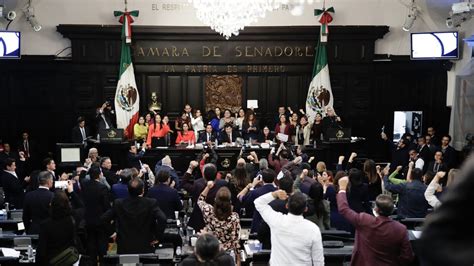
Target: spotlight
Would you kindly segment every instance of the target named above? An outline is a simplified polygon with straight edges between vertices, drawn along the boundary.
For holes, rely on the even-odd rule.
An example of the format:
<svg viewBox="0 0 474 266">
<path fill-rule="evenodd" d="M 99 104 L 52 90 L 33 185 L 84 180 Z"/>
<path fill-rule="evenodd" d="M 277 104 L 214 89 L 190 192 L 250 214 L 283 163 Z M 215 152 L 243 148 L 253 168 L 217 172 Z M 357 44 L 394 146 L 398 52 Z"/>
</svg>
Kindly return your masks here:
<svg viewBox="0 0 474 266">
<path fill-rule="evenodd" d="M 11 10 L 13 11 L 9 11 L 6 15 L 5 18 L 9 21 L 13 21 L 16 17 L 17 16 L 15 11 Z"/>
<path fill-rule="evenodd" d="M 471 12 L 464 12 L 462 13 L 457 13 L 453 14 L 449 17 L 446 20 L 446 25 L 449 29 L 450 28 L 460 27 L 462 23 L 463 23 L 471 19 L 472 17 L 472 16 Z"/>
<path fill-rule="evenodd" d="M 405 31 L 410 31 L 410 30 L 413 26 L 417 16 L 417 11 L 414 1 L 411 7 L 408 15 L 406 18 L 402 28 Z"/>
<path fill-rule="evenodd" d="M 25 15 L 26 19 L 30 24 L 33 29 L 33 30 L 37 32 L 41 30 L 42 28 L 41 24 L 39 23 L 34 14 L 34 12 L 32 8 L 28 8 L 27 10 L 26 8 Z"/>
</svg>

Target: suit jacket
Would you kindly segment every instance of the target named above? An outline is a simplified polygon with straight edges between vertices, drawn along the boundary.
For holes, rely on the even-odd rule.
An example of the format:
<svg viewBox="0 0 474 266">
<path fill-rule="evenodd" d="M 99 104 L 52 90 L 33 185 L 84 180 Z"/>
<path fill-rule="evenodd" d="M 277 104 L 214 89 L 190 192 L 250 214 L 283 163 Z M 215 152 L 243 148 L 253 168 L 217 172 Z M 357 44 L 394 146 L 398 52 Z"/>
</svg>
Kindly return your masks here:
<svg viewBox="0 0 474 266">
<path fill-rule="evenodd" d="M 119 181 L 119 176 L 114 172 L 110 170 L 103 168 L 102 169 L 103 176 L 106 178 L 108 184 L 111 186 L 115 184 Z"/>
<path fill-rule="evenodd" d="M 425 163 L 425 165 L 427 165 L 426 169 L 426 171 L 431 171 L 435 173 L 439 172 L 440 171 L 444 171 L 444 172 L 448 171 L 448 169 L 445 163 L 440 163 L 442 164 L 434 165 L 437 163 L 434 161 L 432 161 L 428 164 Z"/>
<path fill-rule="evenodd" d="M 106 186 L 98 181 L 94 180 L 88 180 L 82 184 L 82 189 L 81 193 L 85 207 L 84 218 L 86 225 L 91 226 L 97 226 L 101 225 L 100 217 L 110 208 L 109 198 L 108 194 L 108 190 Z"/>
<path fill-rule="evenodd" d="M 97 127 L 97 132 L 99 132 L 101 131 L 99 130 L 106 129 L 106 124 L 100 112 L 98 110 L 96 115 Z M 109 111 L 105 111 L 105 109 L 103 113 L 106 121 L 109 126 L 109 128 L 116 128 L 113 116 L 115 116 Z"/>
<path fill-rule="evenodd" d="M 0 170 L 0 184 L 3 188 L 5 196 L 5 202 L 9 202 L 9 203 L 14 205 L 15 208 L 20 209 L 22 208 L 23 204 L 24 193 L 23 186 L 23 182 L 17 174 L 18 178 L 12 174 L 6 171 Z"/>
<path fill-rule="evenodd" d="M 420 149 L 418 151 L 420 159 L 421 157 L 425 163 L 426 164 L 431 161 L 433 160 L 433 154 L 430 149 L 427 145 L 425 145 Z"/>
<path fill-rule="evenodd" d="M 205 132 L 203 132 L 199 135 L 198 142 L 199 143 L 207 142 L 207 132 L 203 131 Z M 210 140 L 211 142 L 215 142 L 216 136 L 215 132 L 211 132 L 213 133 L 210 133 Z"/>
<path fill-rule="evenodd" d="M 219 142 L 222 143 L 228 143 L 235 142 L 238 135 L 238 133 L 234 131 L 233 130 L 231 137 L 232 135 L 232 139 L 230 141 L 229 136 L 224 130 L 222 133 L 221 131 L 220 138 Z"/>
<path fill-rule="evenodd" d="M 83 143 L 83 137 L 80 129 L 79 126 L 76 126 L 72 129 L 71 136 L 72 143 Z M 86 127 L 84 128 L 85 132 L 85 136 L 87 137 L 90 136 L 90 132 L 88 127 Z"/>
<path fill-rule="evenodd" d="M 155 186 L 148 190 L 147 197 L 151 198 L 156 199 L 157 203 L 160 208 L 165 214 L 167 218 L 171 219 L 175 219 L 174 212 L 182 210 L 183 204 L 179 196 L 178 192 L 174 189 L 165 184 L 160 184 Z"/>
<path fill-rule="evenodd" d="M 48 218 L 49 218 L 49 214 L 50 204 L 53 197 L 54 193 L 44 188 L 39 188 L 35 190 L 30 192 L 25 195 L 23 210 L 23 220 L 26 230 L 27 234 L 40 234 L 40 224 Z"/>
<path fill-rule="evenodd" d="M 259 212 L 255 210 L 255 208 L 254 201 L 259 197 L 270 192 L 276 191 L 276 187 L 272 184 L 266 184 L 262 186 L 251 191 L 245 195 L 242 199 L 243 205 L 246 209 L 246 212 L 251 213 L 253 214 L 252 218 L 251 231 L 252 233 L 257 232 L 263 220 Z"/>
<path fill-rule="evenodd" d="M 403 183 L 396 185 L 390 182 L 385 175 L 384 180 L 385 189 L 390 191 L 390 192 L 399 194 L 398 208 L 397 211 L 399 216 L 407 218 L 425 218 L 429 207 L 431 207 L 426 200 L 424 194 L 426 190 L 427 186 L 419 180 L 414 180 L 411 182 Z"/>
<path fill-rule="evenodd" d="M 450 169 L 454 167 L 456 163 L 457 152 L 456 151 L 452 146 L 448 146 L 444 151 L 441 149 L 443 152 L 443 161 L 446 165 L 447 168 Z"/>
<path fill-rule="evenodd" d="M 340 192 L 337 196 L 337 201 L 338 209 L 342 216 L 350 222 L 356 229 L 354 248 L 353 250 L 351 264 L 355 266 L 362 265 L 407 265 L 412 261 L 414 257 L 408 237 L 408 233 L 405 226 L 387 217 L 381 216 L 375 217 L 365 213 L 355 213 L 349 206 L 346 196 L 344 192 Z"/>
<path fill-rule="evenodd" d="M 159 239 L 163 233 L 166 225 L 166 217 L 159 207 L 155 199 L 143 197 L 130 197 L 126 199 L 119 199 L 114 201 L 114 206 L 101 217 L 102 222 L 106 224 L 113 220 L 117 223 L 117 254 L 130 254 L 153 253 L 154 249 L 150 243 L 155 240 Z"/>
<path fill-rule="evenodd" d="M 332 128 L 340 128 L 342 127 L 342 123 L 336 120 L 336 117 L 331 117 L 327 116 L 323 118 L 322 123 L 322 132 L 325 136 L 327 129 Z"/>
<path fill-rule="evenodd" d="M 130 152 L 128 152 L 127 159 L 128 167 L 132 168 L 136 168 L 139 172 L 141 170 L 142 166 L 141 161 L 140 161 L 143 156 L 145 152 L 145 151 L 142 150 L 136 154 L 134 154 Z"/>
<path fill-rule="evenodd" d="M 41 223 L 39 234 L 39 240 L 36 257 L 36 263 L 39 265 L 48 265 L 50 260 L 60 252 L 71 246 L 78 248 L 74 240 L 75 236 L 75 230 L 72 218 L 72 216 L 66 216 L 61 218 L 57 219 L 48 218 Z"/>
</svg>

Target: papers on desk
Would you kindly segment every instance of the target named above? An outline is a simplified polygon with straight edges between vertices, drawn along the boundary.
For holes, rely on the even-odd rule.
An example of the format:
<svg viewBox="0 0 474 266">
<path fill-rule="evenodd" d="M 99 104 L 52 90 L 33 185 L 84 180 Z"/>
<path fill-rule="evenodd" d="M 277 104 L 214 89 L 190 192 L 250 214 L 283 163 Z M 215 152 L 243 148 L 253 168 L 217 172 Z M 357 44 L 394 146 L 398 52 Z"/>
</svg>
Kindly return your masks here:
<svg viewBox="0 0 474 266">
<path fill-rule="evenodd" d="M 19 231 L 24 230 L 25 230 L 25 227 L 23 222 L 19 222 L 17 225 Z M 58 182 L 57 180 L 56 182 Z"/>
<path fill-rule="evenodd" d="M 16 251 L 15 249 L 9 248 L 1 248 L 1 250 L 3 254 L 4 257 L 10 257 L 19 258 L 20 254 L 20 251 Z"/>
<path fill-rule="evenodd" d="M 270 144 L 268 143 L 262 143 L 260 144 L 261 148 L 268 149 L 266 148 L 270 148 Z"/>
<path fill-rule="evenodd" d="M 277 139 L 278 139 L 283 142 L 288 142 L 288 135 L 282 133 L 278 133 L 277 135 Z"/>
<path fill-rule="evenodd" d="M 262 249 L 262 243 L 261 243 L 257 240 L 248 240 L 244 245 L 245 251 L 247 255 L 251 256 L 255 253 L 257 253 L 261 251 Z"/>
</svg>

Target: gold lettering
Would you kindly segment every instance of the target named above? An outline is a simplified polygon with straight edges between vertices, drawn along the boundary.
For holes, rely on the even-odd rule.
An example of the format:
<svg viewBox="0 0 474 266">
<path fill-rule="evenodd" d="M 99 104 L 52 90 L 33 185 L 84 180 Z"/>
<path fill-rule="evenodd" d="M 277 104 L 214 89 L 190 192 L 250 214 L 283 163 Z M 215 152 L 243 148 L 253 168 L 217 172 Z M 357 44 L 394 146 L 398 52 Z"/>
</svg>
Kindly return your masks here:
<svg viewBox="0 0 474 266">
<path fill-rule="evenodd" d="M 185 65 L 185 73 L 189 72 L 190 65 L 189 67 L 189 65 Z"/>
<path fill-rule="evenodd" d="M 286 56 L 291 56 L 293 53 L 293 49 L 290 47 L 285 47 L 284 52 Z"/>
<path fill-rule="evenodd" d="M 168 48 L 165 47 L 162 51 L 162 56 L 166 56 L 165 55 L 169 57 L 169 55 Z"/>
<path fill-rule="evenodd" d="M 183 56 L 187 55 L 185 56 L 189 56 L 189 54 L 187 48 L 183 48 L 182 53 L 181 55 Z"/>
<path fill-rule="evenodd" d="M 247 65 L 247 72 L 252 72 L 252 66 L 251 65 Z"/>
<path fill-rule="evenodd" d="M 277 46 L 273 49 L 275 49 L 275 53 L 274 56 L 279 57 L 283 55 L 283 49 L 281 47 Z M 277 51 L 278 49 L 278 53 Z"/>
<path fill-rule="evenodd" d="M 258 53 L 259 56 L 263 56 L 263 47 L 261 46 L 260 48 L 256 47 L 254 47 L 254 53 L 256 57 Z"/>
<path fill-rule="evenodd" d="M 271 64 L 269 67 L 268 65 L 268 72 L 274 72 L 274 68 Z"/>
<path fill-rule="evenodd" d="M 148 54 L 147 52 L 146 56 L 151 56 L 149 55 L 154 56 L 155 56 L 155 49 L 151 47 L 148 49 Z M 160 56 L 159 53 L 159 51 L 157 47 L 156 49 L 156 56 Z"/>
<path fill-rule="evenodd" d="M 179 57 L 180 56 L 178 52 L 177 54 L 177 47 L 176 46 L 172 46 L 172 56 L 174 57 L 175 56 Z"/>
<path fill-rule="evenodd" d="M 253 66 L 253 72 L 258 72 L 258 67 L 257 66 Z"/>
<path fill-rule="evenodd" d="M 242 52 L 240 48 L 240 46 L 236 46 L 235 49 L 236 53 L 237 51 L 236 57 L 241 57 L 242 56 Z"/>
<path fill-rule="evenodd" d="M 268 67 L 269 66 L 265 65 L 260 68 L 262 68 L 261 72 L 267 72 Z"/>
<path fill-rule="evenodd" d="M 165 72 L 176 72 L 175 69 L 174 65 L 169 66 L 165 65 Z"/>
<path fill-rule="evenodd" d="M 228 73 L 232 73 L 235 72 L 235 74 L 238 70 L 238 67 L 235 65 L 228 65 L 227 67 L 227 71 Z"/>
<path fill-rule="evenodd" d="M 144 50 L 141 46 L 138 50 L 138 56 L 145 56 Z"/>
<path fill-rule="evenodd" d="M 203 57 L 207 57 L 211 55 L 211 49 L 207 46 L 202 46 L 202 55 Z"/>
<path fill-rule="evenodd" d="M 249 49 L 252 47 L 248 46 L 245 46 L 245 56 L 248 57 L 254 57 L 254 55 L 250 54 L 249 53 Z"/>
<path fill-rule="evenodd" d="M 206 65 L 204 66 L 203 67 L 203 72 L 210 72 L 208 70 L 208 66 Z"/>
<path fill-rule="evenodd" d="M 220 53 L 219 55 L 218 52 L 219 46 L 213 46 L 213 57 L 221 57 Z"/>
<path fill-rule="evenodd" d="M 295 55 L 298 56 L 303 56 L 303 54 L 300 47 L 296 47 L 295 50 Z"/>
<path fill-rule="evenodd" d="M 305 49 L 306 52 L 306 56 L 311 57 L 312 57 L 315 55 L 313 54 L 314 48 L 310 46 L 306 46 Z"/>
<path fill-rule="evenodd" d="M 265 55 L 263 56 L 267 56 L 272 57 L 271 49 L 270 48 L 266 48 Z"/>
</svg>

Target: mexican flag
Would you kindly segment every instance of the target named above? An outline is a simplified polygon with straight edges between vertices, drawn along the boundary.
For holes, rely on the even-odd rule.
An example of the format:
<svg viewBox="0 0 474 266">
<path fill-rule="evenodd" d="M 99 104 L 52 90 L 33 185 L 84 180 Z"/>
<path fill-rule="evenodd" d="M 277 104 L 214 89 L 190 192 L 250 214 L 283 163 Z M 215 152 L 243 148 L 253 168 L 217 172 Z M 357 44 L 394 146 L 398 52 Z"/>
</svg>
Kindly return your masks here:
<svg viewBox="0 0 474 266">
<path fill-rule="evenodd" d="M 131 42 L 131 28 L 130 24 L 133 20 L 131 16 L 137 16 L 139 11 L 125 12 L 114 11 L 115 16 L 120 16 L 120 22 L 123 23 L 122 30 L 122 40 L 121 55 L 119 77 L 115 96 L 115 100 L 117 127 L 124 130 L 126 136 L 129 140 L 133 138 L 133 126 L 137 123 L 139 116 L 139 95 L 135 80 L 133 64 L 131 58 L 130 44 Z"/>
<path fill-rule="evenodd" d="M 312 80 L 309 87 L 307 96 L 306 105 L 306 113 L 310 121 L 314 121 L 316 113 L 320 113 L 324 118 L 325 114 L 325 110 L 327 106 L 333 107 L 333 96 L 331 87 L 327 56 L 326 47 L 326 42 L 318 42 L 316 49 L 315 60 L 313 69 Z"/>
</svg>

